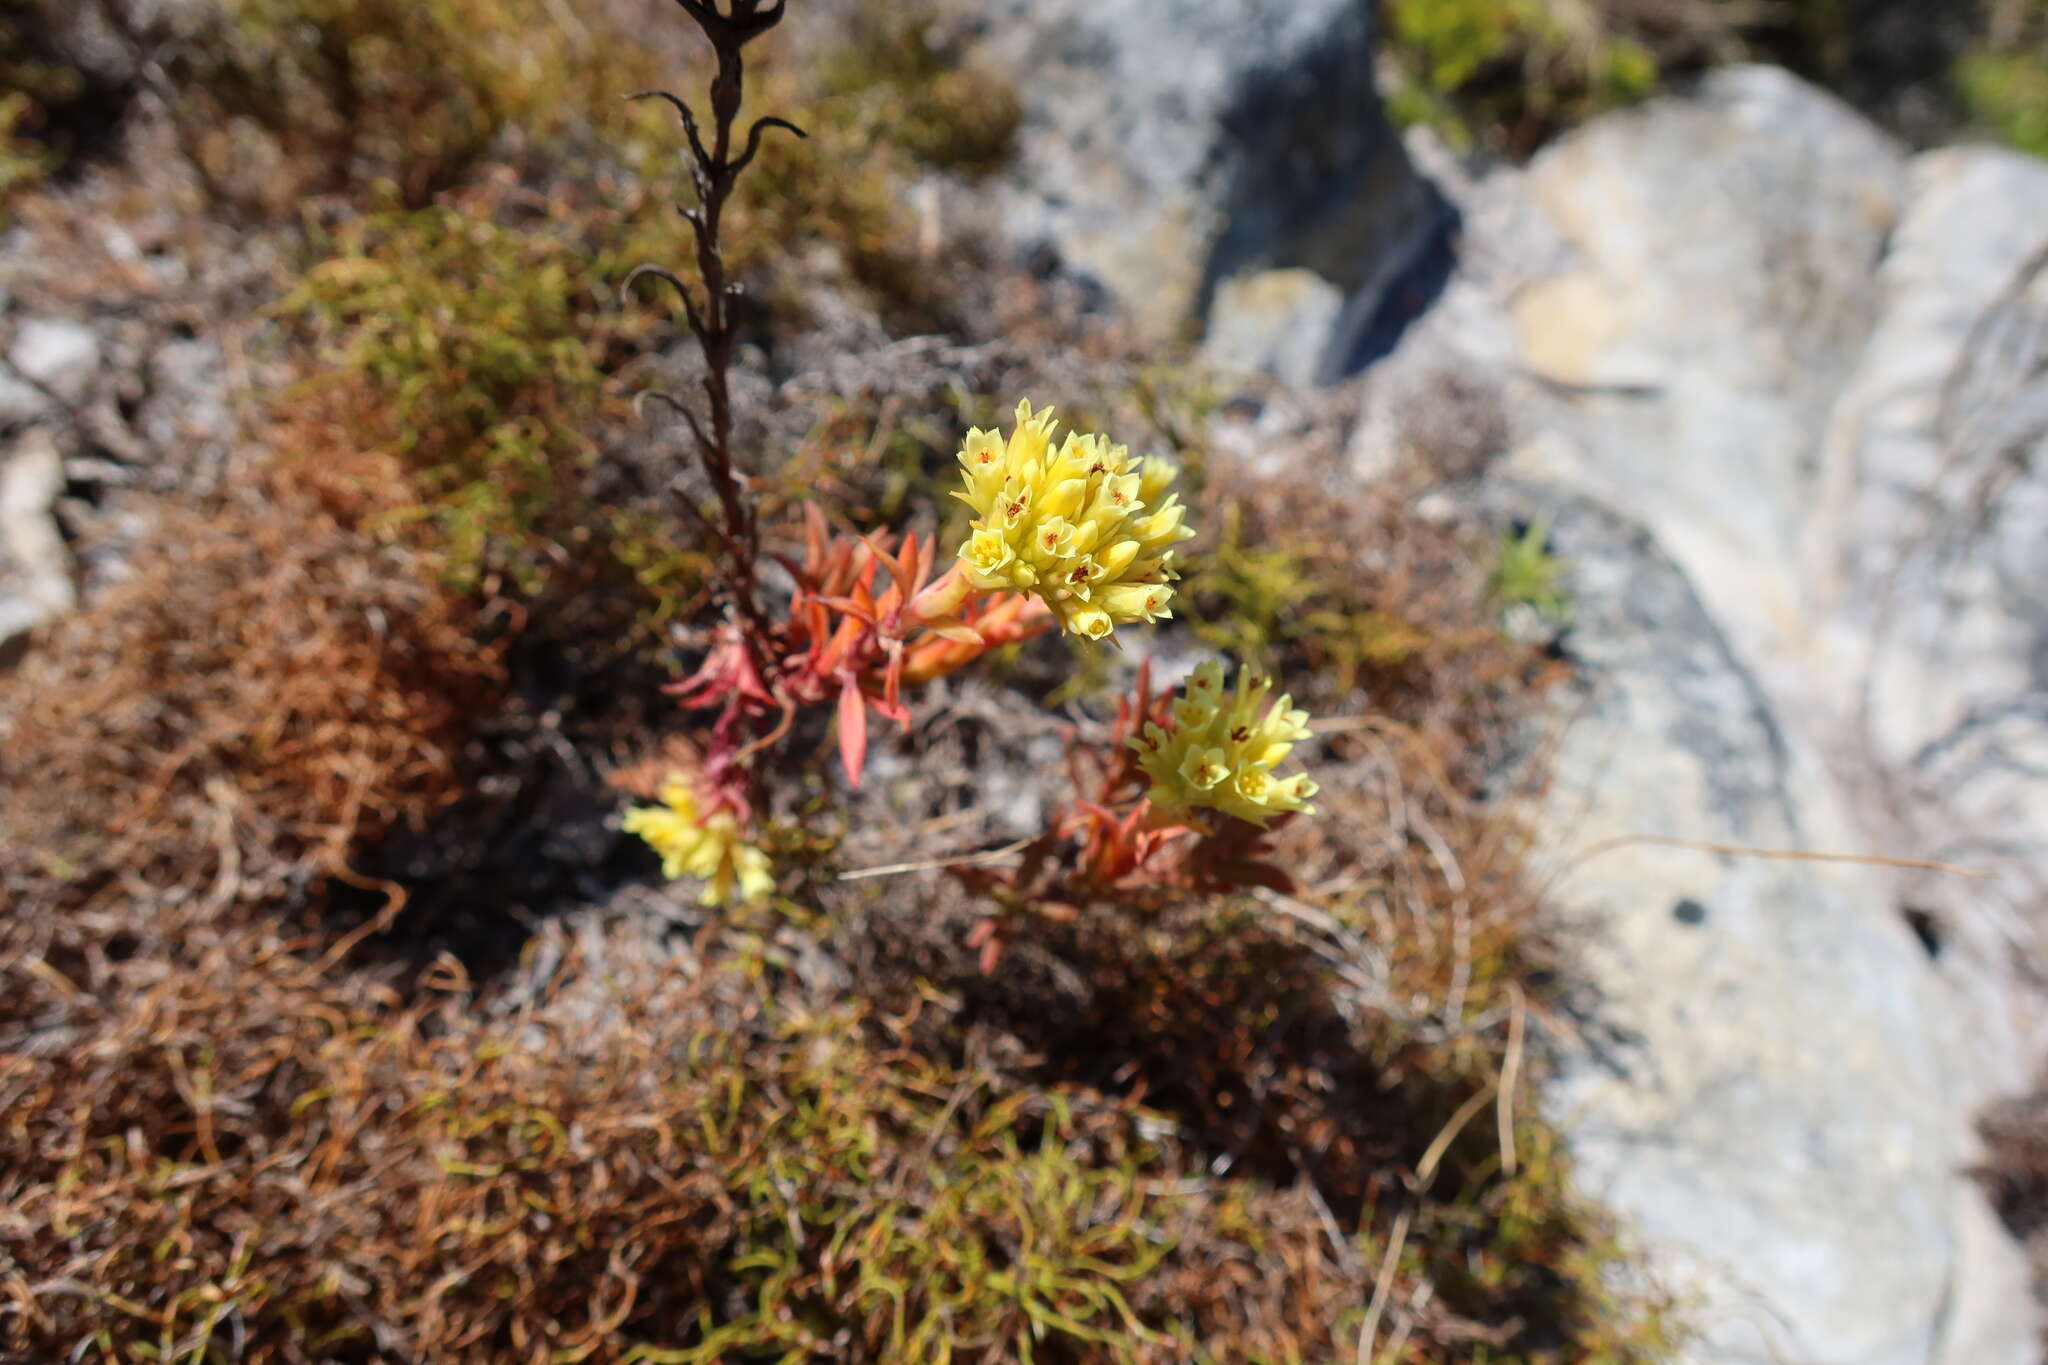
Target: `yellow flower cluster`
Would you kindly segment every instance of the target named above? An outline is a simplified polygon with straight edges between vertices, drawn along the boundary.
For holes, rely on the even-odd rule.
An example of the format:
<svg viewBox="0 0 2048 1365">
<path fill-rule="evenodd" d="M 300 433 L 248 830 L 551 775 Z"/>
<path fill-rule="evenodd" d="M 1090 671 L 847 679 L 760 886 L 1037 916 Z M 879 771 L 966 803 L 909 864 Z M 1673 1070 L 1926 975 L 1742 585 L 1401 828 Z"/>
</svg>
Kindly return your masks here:
<svg viewBox="0 0 2048 1365">
<path fill-rule="evenodd" d="M 742 840 L 737 821 L 729 811 L 701 819 L 698 801 L 688 784 L 672 779 L 661 791 L 662 806 L 631 807 L 621 825 L 626 832 L 639 836 L 663 858 L 663 873 L 672 880 L 689 874 L 707 883 L 699 901 L 707 907 L 727 904 L 737 884 L 743 903 L 755 903 L 769 896 L 776 882 L 766 853 Z"/>
<path fill-rule="evenodd" d="M 1183 523 L 1184 509 L 1168 489 L 1177 472 L 1172 464 L 1156 457 L 1134 462 L 1126 449 L 1101 436 L 1069 433 L 1055 450 L 1053 410 L 1036 412 L 1026 400 L 1017 409 L 1016 426 L 1006 443 L 997 431 L 970 430 L 959 455 L 965 489 L 957 494 L 978 516 L 958 556 L 969 580 L 978 590 L 1035 593 L 1049 605 L 1064 631 L 1097 640 L 1110 636 L 1116 625 L 1170 617 L 1173 545 L 1194 535 Z"/>
<path fill-rule="evenodd" d="M 1210 661 L 1197 667 L 1171 708 L 1172 729 L 1148 722 L 1141 737 L 1129 740 L 1151 785 L 1148 796 L 1161 811 L 1173 815 L 1192 807 L 1212 808 L 1262 827 L 1281 812 L 1314 813 L 1308 802 L 1318 787 L 1305 773 L 1277 780 L 1271 770 L 1288 756 L 1295 742 L 1309 738 L 1308 713 L 1292 708 L 1287 694 L 1266 705 L 1272 682 L 1241 668 L 1233 695 L 1224 695 L 1222 664 Z"/>
</svg>

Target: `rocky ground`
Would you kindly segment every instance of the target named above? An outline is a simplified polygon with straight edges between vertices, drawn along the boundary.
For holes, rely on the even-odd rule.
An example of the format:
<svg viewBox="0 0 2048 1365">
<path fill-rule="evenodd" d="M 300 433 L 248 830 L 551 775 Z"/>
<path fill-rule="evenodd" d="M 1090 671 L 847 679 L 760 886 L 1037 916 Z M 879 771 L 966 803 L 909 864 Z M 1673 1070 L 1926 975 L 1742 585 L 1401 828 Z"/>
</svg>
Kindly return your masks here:
<svg viewBox="0 0 2048 1365">
<path fill-rule="evenodd" d="M 2040 985 L 2048 816 L 2048 472 L 2048 163 L 1986 144 L 1913 151 L 1853 109 L 1774 66 L 1734 65 L 1565 133 L 1522 167 L 1456 157 L 1430 132 L 1392 127 L 1376 91 L 1374 18 L 1353 0 L 1219 0 L 1151 6 L 956 0 L 933 17 L 973 72 L 1015 72 L 1015 143 L 992 179 L 926 167 L 895 182 L 926 271 L 962 274 L 940 316 L 906 322 L 838 273 L 855 248 L 822 237 L 792 278 L 806 323 L 764 337 L 745 374 L 764 447 L 828 451 L 804 476 L 858 514 L 913 508 L 973 394 L 1065 395 L 1208 462 L 1208 513 L 1343 543 L 1377 610 L 1398 567 L 1447 578 L 1445 636 L 1494 612 L 1436 558 L 1532 532 L 1560 579 L 1505 614 L 1507 641 L 1428 647 L 1484 681 L 1422 682 L 1398 669 L 1316 681 L 1330 714 L 1375 709 L 1463 746 L 1450 763 L 1488 820 L 1523 821 L 1530 965 L 1532 1104 L 1627 1249 L 1582 1277 L 1670 1307 L 1682 1344 L 1617 1346 L 1611 1359 L 1972 1365 L 2040 1358 L 2026 1243 L 2045 1236 L 2032 1089 L 2046 1044 Z M 1120 1104 L 1133 1073 L 1179 1107 L 1178 1154 L 1145 1172 L 1183 1182 L 1241 1159 L 1299 1222 L 1265 1210 L 1292 1298 L 1200 1312 L 1216 1360 L 1350 1348 L 1394 1217 L 1379 1193 L 1507 1056 L 1508 1006 L 1470 972 L 1486 841 L 1424 798 L 1393 795 L 1409 762 L 1330 742 L 1336 833 L 1292 847 L 1325 888 L 1393 874 L 1345 842 L 1402 844 L 1429 866 L 1425 913 L 1337 907 L 1335 1011 L 1294 1060 L 1323 1099 L 1239 1132 L 1183 1054 L 1239 995 L 1147 979 L 1141 963 L 1055 938 L 985 991 L 948 946 L 976 912 L 927 873 L 901 908 L 819 892 L 818 917 L 759 937 L 808 1010 L 926 980 L 944 1039 L 896 1037 L 975 1074 Z M 289 494 L 255 494 L 303 357 L 270 310 L 302 247 L 291 226 L 190 211 L 194 179 L 141 78 L 127 143 L 22 209 L 0 248 L 1 630 L 12 667 L 44 667 L 82 610 L 203 581 L 225 594 L 253 570 L 177 517 L 219 495 L 256 514 Z M 422 755 L 444 740 L 490 769 L 425 836 L 343 830 L 361 881 L 407 885 L 424 919 L 407 970 L 448 949 L 479 975 L 506 971 L 515 1016 L 575 952 L 718 959 L 715 923 L 656 884 L 615 830 L 604 772 L 663 728 L 650 707 L 591 699 L 660 681 L 649 661 L 610 656 L 564 635 L 504 646 L 509 678 L 437 700 L 497 717 L 459 742 L 411 715 Z M 840 850 L 844 867 L 999 844 L 1032 830 L 1058 783 L 1061 733 L 999 719 L 1058 684 L 1061 663 L 1039 657 L 1010 680 L 946 693 L 928 742 L 877 757 L 878 796 Z M 1587 1359 L 1467 1288 L 1449 1251 L 1401 1274 L 1392 1359 Z M 656 495 L 675 433 L 628 423 L 618 403 L 587 420 L 619 485 Z M 685 347 L 625 338 L 614 390 L 690 380 Z M 15 1058 L 49 1058 L 78 1025 L 52 1005 L 0 1039 Z M 1324 1145 L 1355 1124 L 1387 1158 L 1285 1156 L 1297 1120 Z M 1417 1079 L 1476 1038 L 1487 1051 L 1467 1090 Z M 345 536 L 292 573 L 335 583 L 368 551 Z M 173 624 L 157 658 L 234 661 L 237 652 Z M 350 926 L 300 866 L 284 913 Z M 1088 1060 L 1090 1030 L 1141 1038 L 1123 1071 Z M 14 732 L 8 777 L 20 788 L 55 770 Z M 139 550 L 167 528 L 192 554 L 168 573 Z M 1140 1308 L 1195 1321 L 1194 1291 L 1176 1286 Z M 440 622 L 442 609 L 400 592 L 376 610 Z M 873 467 L 838 452 L 835 421 L 857 425 Z M 165 905 L 231 894 L 221 868 Z M 1194 632 L 1157 645 L 1163 663 L 1215 644 Z M 515 925 L 481 902 L 525 881 Z M 964 1103 L 955 1094 L 930 1122 L 933 1153 Z M 66 904 L 43 873 L 15 904 Z M 1421 1140 L 1366 1114 L 1411 1107 Z M 1328 625 L 1288 646 L 1326 664 Z M 381 959 L 362 978 L 403 994 L 402 973 Z M 1319 1324 L 1305 1345 L 1276 1326 L 1294 1311 Z M 186 838 L 211 841 L 208 786 Z M 1082 1025 L 1033 1023 L 1052 997 Z M 33 1062 L 0 1083 L 56 1085 Z"/>
</svg>

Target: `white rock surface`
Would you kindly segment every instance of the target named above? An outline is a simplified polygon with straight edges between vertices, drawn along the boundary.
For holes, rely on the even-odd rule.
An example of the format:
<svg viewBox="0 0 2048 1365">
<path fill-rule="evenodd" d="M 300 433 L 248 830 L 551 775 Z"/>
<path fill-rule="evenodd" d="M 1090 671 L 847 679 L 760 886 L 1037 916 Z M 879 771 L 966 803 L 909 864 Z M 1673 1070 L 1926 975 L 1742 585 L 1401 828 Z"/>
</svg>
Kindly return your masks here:
<svg viewBox="0 0 2048 1365">
<path fill-rule="evenodd" d="M 1976 1029 L 1966 1056 L 1977 1099 L 2027 1083 L 2048 1041 L 2036 994 L 2015 984 L 2012 958 L 2048 952 L 2048 562 L 2048 165 L 2012 152 L 1962 147 L 1905 159 L 1844 107 L 1777 72 L 1751 68 L 1713 76 L 1692 101 L 1661 101 L 1567 137 L 1530 170 L 1526 193 L 1574 250 L 1573 260 L 1503 298 L 1542 389 L 1514 404 L 1525 436 L 1515 467 L 1597 496 L 1648 525 L 1686 571 L 1737 654 L 1761 681 L 1779 721 L 1832 770 L 1857 818 L 1841 848 L 1905 852 L 1984 870 L 1993 881 L 1894 872 L 1883 885 L 1891 905 L 1931 914 L 1951 947 L 1940 967 Z"/>
<path fill-rule="evenodd" d="M 1344 308 L 1344 292 L 1311 270 L 1295 268 L 1253 272 L 1228 279 L 1220 285 L 1210 312 L 1203 348 L 1203 359 L 1224 372 L 1264 373 L 1296 386 L 1315 384 L 1321 368 L 1324 350 Z"/>
<path fill-rule="evenodd" d="M 62 459 L 49 433 L 35 427 L 19 438 L 0 464 L 0 646 L 74 608 L 76 601 L 68 551 L 50 513 L 64 486 Z"/>
<path fill-rule="evenodd" d="M 37 318 L 23 322 L 7 355 L 8 363 L 17 374 L 54 392 L 69 403 L 83 398 L 101 364 L 101 343 L 90 328 L 76 322 Z"/>
<path fill-rule="evenodd" d="M 22 424 L 43 415 L 50 407 L 49 397 L 40 390 L 4 369 L 0 369 L 0 429 Z"/>
<path fill-rule="evenodd" d="M 2048 370 L 2048 164 L 2010 152 L 1977 147 L 1931 153 L 1915 161 L 1910 199 L 1875 287 L 1881 311 L 1857 370 L 1834 409 L 1824 453 L 1828 516 L 1820 521 L 1808 560 L 1825 628 L 1805 657 L 1793 657 L 1783 672 L 1841 672 L 1867 683 L 1847 719 L 1874 758 L 1900 829 L 1932 854 L 1996 873 L 1997 886 L 1929 878 L 1914 894 L 1989 960 L 2048 952 L 2048 947 L 2048 702 Z M 2029 1051 L 2045 1045 L 2036 1025 Z M 2003 1021 L 2024 1032 L 2029 1020 Z"/>
<path fill-rule="evenodd" d="M 2024 1266 L 1961 1170 L 1973 1156 L 1968 1121 L 1978 1089 L 1950 1063 L 1968 1031 L 1876 870 L 1741 858 L 1624 841 L 1643 835 L 1772 848 L 1854 846 L 1857 830 L 1835 784 L 1779 728 L 1770 700 L 1732 651 L 1677 566 L 1632 522 L 1573 495 L 1511 490 L 1510 508 L 1553 516 L 1552 541 L 1571 566 L 1576 682 L 1554 705 L 1558 728 L 1539 873 L 1576 928 L 1600 996 L 1546 1107 L 1570 1135 L 1583 1189 L 1628 1217 L 1662 1279 L 1695 1303 L 1689 1361 L 1719 1365 L 2022 1365 L 2036 1357 Z"/>
<path fill-rule="evenodd" d="M 1798 549 L 1810 526 L 1827 405 L 1852 369 L 1875 316 L 1873 277 L 1907 188 L 1906 156 L 1853 111 L 1774 67 L 1740 67 L 1716 72 L 1687 100 L 1664 100 L 1588 125 L 1542 153 L 1530 167 L 1526 191 L 1574 254 L 1565 270 L 1530 283 L 1510 304 L 1528 368 L 1574 407 L 1585 435 L 1580 483 L 1652 528 L 1690 570 L 1717 619 L 1730 624 L 1744 644 L 1796 636 L 1806 617 Z"/>
</svg>

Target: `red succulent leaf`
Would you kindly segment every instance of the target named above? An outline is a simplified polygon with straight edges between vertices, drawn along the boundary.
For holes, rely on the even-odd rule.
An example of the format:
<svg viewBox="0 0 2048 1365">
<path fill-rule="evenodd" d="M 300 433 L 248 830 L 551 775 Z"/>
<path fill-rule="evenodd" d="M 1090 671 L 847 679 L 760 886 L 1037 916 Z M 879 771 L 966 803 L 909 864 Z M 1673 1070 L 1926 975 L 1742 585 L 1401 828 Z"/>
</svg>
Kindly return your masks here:
<svg viewBox="0 0 2048 1365">
<path fill-rule="evenodd" d="M 894 719 L 901 712 L 901 723 L 907 725 L 907 712 L 901 703 L 901 684 L 904 665 L 903 647 L 900 641 L 889 641 L 887 645 L 887 661 L 883 677 L 884 684 L 881 708 Z"/>
<path fill-rule="evenodd" d="M 866 703 L 854 679 L 849 676 L 843 682 L 838 708 L 840 753 L 850 786 L 857 789 L 861 782 L 867 745 Z"/>
<path fill-rule="evenodd" d="M 824 606 L 856 618 L 870 626 L 877 624 L 873 601 L 863 592 L 857 589 L 858 595 L 853 597 L 840 596 L 820 597 L 815 600 Z"/>
<path fill-rule="evenodd" d="M 854 587 L 865 589 L 870 588 L 874 580 L 878 567 L 876 552 L 871 542 L 863 538 L 850 547 L 849 569 Z"/>
<path fill-rule="evenodd" d="M 804 506 L 806 553 L 806 564 L 814 573 L 823 569 L 825 563 L 830 531 L 822 509 L 815 502 L 805 501 Z"/>
<path fill-rule="evenodd" d="M 925 628 L 932 634 L 949 642 L 973 646 L 985 644 L 984 637 L 973 626 L 966 624 L 957 618 L 949 618 L 927 623 Z"/>
<path fill-rule="evenodd" d="M 992 918 L 979 921 L 968 932 L 965 941 L 969 948 L 978 950 L 978 966 L 984 976 L 992 975 L 999 964 L 1007 945 L 1007 936 L 1000 921 Z"/>
<path fill-rule="evenodd" d="M 881 593 L 900 592 L 903 585 L 906 570 L 900 555 L 886 548 L 887 540 L 878 541 L 871 536 L 864 538 L 880 569 L 888 574 L 889 586 L 881 589 Z"/>
</svg>

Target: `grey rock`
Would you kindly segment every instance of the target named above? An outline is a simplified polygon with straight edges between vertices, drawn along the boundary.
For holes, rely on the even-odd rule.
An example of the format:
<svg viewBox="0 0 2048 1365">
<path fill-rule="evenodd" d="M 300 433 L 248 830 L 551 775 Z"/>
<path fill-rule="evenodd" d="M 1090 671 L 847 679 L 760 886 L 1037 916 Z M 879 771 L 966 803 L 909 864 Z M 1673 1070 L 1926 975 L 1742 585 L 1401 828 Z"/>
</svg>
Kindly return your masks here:
<svg viewBox="0 0 2048 1365">
<path fill-rule="evenodd" d="M 0 465 L 0 647 L 76 607 L 69 556 L 51 512 L 63 490 L 65 477 L 61 457 L 49 433 L 34 427 L 17 440 Z"/>
<path fill-rule="evenodd" d="M 1680 569 L 1638 525 L 1575 496 L 1497 484 L 1493 496 L 1521 515 L 1551 515 L 1555 544 L 1572 568 L 1574 688 L 1555 702 L 1552 783 L 1540 816 L 1553 897 L 1584 943 L 1582 964 L 1600 993 L 1545 1102 L 1569 1136 L 1583 1189 L 1622 1213 L 1660 1278 L 1691 1302 L 1695 1338 L 1683 1359 L 1718 1365 L 1911 1365 L 2032 1360 L 2023 1267 L 1966 1177 L 1970 1088 L 1948 1063 L 1963 1035 L 1942 985 L 1872 869 L 1738 858 L 1629 841 L 1644 836 L 1766 847 L 1841 847 L 1855 826 L 1831 779 L 1784 733 L 1764 688 L 1742 665 Z M 1972 1317 L 1957 1319 L 1958 1297 L 1996 1287 Z M 1960 1338 L 1971 1354 L 1943 1354 Z"/>
<path fill-rule="evenodd" d="M 1202 318 L 1218 284 L 1234 275 L 1274 267 L 1312 268 L 1348 294 L 1373 292 L 1439 218 L 1439 205 L 1412 169 L 1384 116 L 1372 77 L 1376 6 L 1369 0 L 954 0 L 983 27 L 982 60 L 1018 75 L 1025 106 L 1019 169 L 1001 217 L 1015 241 L 1051 243 L 1066 262 L 1096 279 L 1146 333 L 1165 337 Z"/>
<path fill-rule="evenodd" d="M 76 402 L 83 398 L 103 359 L 99 339 L 89 327 L 71 321 L 37 318 L 23 322 L 7 355 L 8 363 L 17 374 L 54 393 L 67 402 Z"/>
<path fill-rule="evenodd" d="M 0 369 L 0 428 L 12 427 L 36 419 L 50 410 L 51 403 L 47 394 L 4 369 Z"/>
<path fill-rule="evenodd" d="M 1548 422 L 1555 401 L 1549 387 L 1531 377 L 1514 322 L 1514 304 L 1535 283 L 1569 267 L 1575 255 L 1559 229 L 1535 204 L 1523 172 L 1500 166 L 1478 179 L 1428 130 L 1410 129 L 1405 140 L 1413 162 L 1435 182 L 1454 208 L 1458 224 L 1455 268 L 1425 312 L 1406 326 L 1393 351 L 1374 359 L 1356 385 L 1359 418 L 1350 438 L 1349 461 L 1360 479 L 1379 480 L 1405 464 L 1421 463 L 1450 481 L 1476 474 Z M 1332 339 L 1332 352 L 1345 354 L 1359 338 L 1344 334 Z"/>
<path fill-rule="evenodd" d="M 1460 213 L 1457 263 L 1433 305 L 1364 376 L 1350 454 L 1362 477 L 1419 462 L 1491 500 L 1497 518 L 1551 511 L 1576 600 L 1564 647 L 1581 662 L 1581 692 L 1561 702 L 1555 781 L 1537 836 L 1558 857 L 1555 899 L 1583 930 L 1585 972 L 1597 999 L 1548 1099 L 1593 1193 L 1609 1201 L 1703 1332 L 1688 1361 L 2012 1364 L 2040 1359 L 2024 1262 L 1965 1173 L 1978 1154 L 1969 1122 L 1988 1097 L 2026 1082 L 2045 1042 L 2038 994 L 2012 965 L 2048 946 L 2048 605 L 2048 165 L 1985 149 L 1910 156 L 1842 105 L 1775 69 L 1716 72 L 1691 92 L 1594 121 L 1519 170 L 1468 177 L 1411 141 Z M 1724 856 L 1632 842 L 1577 861 L 1607 840 L 1641 835 L 1749 847 L 1952 858 L 1999 874 L 1993 883 L 1898 870 Z M 1438 406 L 1497 416 L 1500 438 L 1467 448 L 1414 413 L 1450 374 L 1468 391 Z M 1904 909 L 1935 910 L 1943 949 L 1932 961 L 1904 924 Z"/>
<path fill-rule="evenodd" d="M 218 341 L 210 338 L 171 341 L 158 348 L 148 361 L 148 393 L 136 411 L 133 426 L 139 442 L 158 451 L 172 452 L 187 486 L 199 490 L 209 487 L 227 465 L 236 429 L 225 358 Z"/>
<path fill-rule="evenodd" d="M 1344 292 L 1311 270 L 1295 268 L 1261 271 L 1233 277 L 1220 285 L 1210 313 L 1203 349 L 1204 360 L 1221 370 L 1267 374 L 1297 386 L 1314 383 L 1322 367 L 1324 350 L 1345 305 Z"/>
<path fill-rule="evenodd" d="M 1509 315 L 1531 384 L 1502 380 L 1517 441 L 1509 469 L 1596 496 L 1650 526 L 1692 580 L 1734 650 L 1762 681 L 1783 726 L 1798 733 L 1850 795 L 1857 821 L 1844 848 L 1902 849 L 1993 873 L 1991 883 L 1931 874 L 1892 876 L 1884 888 L 1892 904 L 1932 913 L 1956 950 L 1941 963 L 1978 1035 L 1966 1058 L 1981 1092 L 2023 1084 L 2048 1042 L 2048 1020 L 2009 962 L 2048 946 L 2048 640 L 2048 359 L 2048 165 L 2014 153 L 1967 147 L 1906 158 L 1846 109 L 1779 72 L 1749 67 L 1715 75 L 1689 100 L 1667 100 L 1581 129 L 1509 186 L 1568 244 L 1568 257 L 1520 276 L 1465 272 L 1450 293 L 1480 292 Z"/>
<path fill-rule="evenodd" d="M 1880 310 L 1868 345 L 1831 415 L 1810 561 L 1821 628 L 1804 651 L 1787 652 L 1779 669 L 1788 679 L 1825 670 L 1864 680 L 1844 736 L 1866 747 L 1897 827 L 1916 847 L 1993 874 L 1993 884 L 1929 877 L 1913 888 L 1915 900 L 1986 963 L 2048 951 L 2048 946 L 2048 634 L 2048 337 L 2048 164 L 2013 153 L 1974 147 L 1926 154 L 1914 163 L 1911 196 L 1874 287 Z M 2022 1040 L 2029 1063 L 2048 1043 L 2042 1020 L 2009 1010 L 1990 1022 Z"/>
<path fill-rule="evenodd" d="M 1907 159 L 1839 105 L 1780 74 L 1751 67 L 1709 78 L 1696 96 L 1594 123 L 1537 161 L 1523 188 L 1576 252 L 1576 261 L 1501 294 L 1538 389 L 1512 402 L 1520 441 L 1510 467 L 1594 495 L 1649 525 L 1687 573 L 1781 719 L 1832 771 L 1856 810 L 1844 849 L 1904 850 L 1992 874 L 1987 882 L 1931 873 L 1892 875 L 1883 888 L 1891 905 L 1930 914 L 1952 948 L 1940 966 L 1976 1032 L 1963 1058 L 1981 1098 L 2025 1083 L 2048 1043 L 2048 1016 L 2011 965 L 2048 945 L 2048 599 L 2048 271 L 2048 165 L 2011 152 L 1963 147 Z"/>
<path fill-rule="evenodd" d="M 1661 100 L 1584 127 L 1544 152 L 1529 169 L 1526 192 L 1571 248 L 1574 264 L 1524 287 L 1509 304 L 1528 369 L 1575 418 L 1583 460 L 1572 480 L 1650 526 L 1688 568 L 1718 620 L 1731 623 L 1742 642 L 1792 632 L 1804 609 L 1799 550 L 1817 487 L 1818 450 L 1828 402 L 1854 366 L 1875 315 L 1872 278 L 1908 187 L 1906 155 L 1848 107 L 1775 67 L 1736 67 L 1714 72 L 1690 98 Z"/>
</svg>

